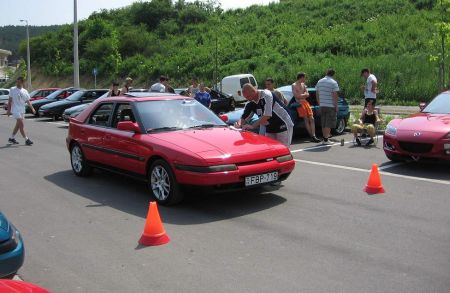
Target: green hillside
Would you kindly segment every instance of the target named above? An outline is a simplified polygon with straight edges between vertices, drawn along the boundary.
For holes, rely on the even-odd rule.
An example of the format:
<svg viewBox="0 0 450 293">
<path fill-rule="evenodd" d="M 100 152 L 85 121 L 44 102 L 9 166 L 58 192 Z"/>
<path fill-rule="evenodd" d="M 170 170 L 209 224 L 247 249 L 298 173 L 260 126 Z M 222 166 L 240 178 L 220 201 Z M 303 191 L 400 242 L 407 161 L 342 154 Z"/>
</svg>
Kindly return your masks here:
<svg viewBox="0 0 450 293">
<path fill-rule="evenodd" d="M 19 54 L 18 50 L 20 42 L 26 39 L 26 26 L 4 26 L 0 28 L 0 49 L 5 49 L 11 51 L 13 54 L 12 58 L 18 58 Z M 48 32 L 57 30 L 59 27 L 57 24 L 52 26 L 30 26 L 30 37 L 38 36 L 44 34 Z"/>
<path fill-rule="evenodd" d="M 322 76 L 326 68 L 333 67 L 337 72 L 337 78 L 346 96 L 357 102 L 361 96 L 359 89 L 362 82 L 359 76 L 360 68 L 371 67 L 379 79 L 381 91 L 379 96 L 392 102 L 409 103 L 430 98 L 437 93 L 437 64 L 430 61 L 430 56 L 438 54 L 434 44 L 438 14 L 434 8 L 435 0 L 380 0 L 376 1 L 342 0 L 313 0 L 281 1 L 281 3 L 223 12 L 210 1 L 206 3 L 186 3 L 180 0 L 173 3 L 169 0 L 154 0 L 147 2 L 138 2 L 126 8 L 96 13 L 80 24 L 80 69 L 82 74 L 89 75 L 93 68 L 97 67 L 103 81 L 131 76 L 143 86 L 153 82 L 161 73 L 171 77 L 175 85 L 185 85 L 194 74 L 211 85 L 214 81 L 217 42 L 218 77 L 239 73 L 253 73 L 261 84 L 267 76 L 273 77 L 279 85 L 292 83 L 298 71 L 305 71 L 309 77 L 308 83 L 313 84 Z M 72 72 L 72 27 L 67 25 L 57 30 L 32 39 L 32 61 L 47 75 L 57 77 L 70 76 Z M 25 47 L 22 43 L 21 52 L 25 56 Z"/>
</svg>

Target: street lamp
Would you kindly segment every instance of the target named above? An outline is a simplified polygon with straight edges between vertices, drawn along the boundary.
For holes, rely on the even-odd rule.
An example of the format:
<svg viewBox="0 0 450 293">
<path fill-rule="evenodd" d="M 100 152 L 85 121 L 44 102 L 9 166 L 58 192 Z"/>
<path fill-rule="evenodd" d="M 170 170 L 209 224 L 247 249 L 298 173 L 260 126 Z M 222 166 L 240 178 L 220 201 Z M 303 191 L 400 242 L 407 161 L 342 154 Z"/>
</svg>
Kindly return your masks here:
<svg viewBox="0 0 450 293">
<path fill-rule="evenodd" d="M 27 45 L 27 78 L 28 90 L 30 91 L 32 90 L 31 77 L 31 71 L 30 52 L 30 48 L 29 29 L 29 25 L 27 20 L 20 20 L 20 22 L 24 22 L 26 23 L 26 27 Z"/>
<path fill-rule="evenodd" d="M 74 87 L 78 88 L 80 87 L 79 70 L 79 65 L 78 44 L 78 32 L 77 11 L 77 0 L 74 0 L 74 33 L 73 37 L 74 47 L 73 46 L 74 54 L 74 65 L 73 63 L 74 69 Z"/>
</svg>

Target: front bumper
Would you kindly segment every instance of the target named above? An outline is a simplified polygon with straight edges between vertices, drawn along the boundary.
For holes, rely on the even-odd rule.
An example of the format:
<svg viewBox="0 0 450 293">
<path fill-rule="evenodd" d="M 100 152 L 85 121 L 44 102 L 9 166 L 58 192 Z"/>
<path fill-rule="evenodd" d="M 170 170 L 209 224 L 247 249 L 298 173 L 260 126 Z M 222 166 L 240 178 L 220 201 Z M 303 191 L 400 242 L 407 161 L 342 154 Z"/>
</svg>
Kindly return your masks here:
<svg viewBox="0 0 450 293">
<path fill-rule="evenodd" d="M 384 134 L 383 139 L 383 146 L 384 152 L 388 155 L 393 155 L 398 156 L 420 158 L 424 158 L 442 160 L 446 160 L 450 161 L 450 139 L 440 139 L 433 141 L 429 141 L 425 142 L 421 141 L 411 141 L 413 140 L 405 141 L 400 141 L 395 137 L 390 135 Z"/>
<path fill-rule="evenodd" d="M 292 160 L 281 163 L 275 160 L 272 161 L 246 165 L 238 165 L 238 169 L 234 171 L 217 172 L 209 173 L 200 173 L 175 169 L 174 170 L 178 183 L 183 185 L 207 187 L 212 187 L 219 189 L 226 187 L 230 187 L 232 189 L 242 189 L 246 188 L 245 183 L 245 177 L 273 172 L 278 172 L 278 181 L 282 181 L 286 179 L 293 170 L 295 166 L 295 161 Z"/>
<path fill-rule="evenodd" d="M 25 256 L 23 241 L 20 233 L 16 230 L 18 243 L 16 247 L 12 250 L 2 254 L 0 254 L 0 278 L 10 275 L 18 271 L 23 264 L 24 260 L 24 254 Z"/>
</svg>

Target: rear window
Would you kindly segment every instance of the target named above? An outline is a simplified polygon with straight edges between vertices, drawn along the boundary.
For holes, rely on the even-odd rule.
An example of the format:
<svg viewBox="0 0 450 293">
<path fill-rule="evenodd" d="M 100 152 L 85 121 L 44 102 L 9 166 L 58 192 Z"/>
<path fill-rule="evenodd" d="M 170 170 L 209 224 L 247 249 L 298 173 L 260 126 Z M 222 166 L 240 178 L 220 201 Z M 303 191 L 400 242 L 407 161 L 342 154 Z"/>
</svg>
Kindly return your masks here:
<svg viewBox="0 0 450 293">
<path fill-rule="evenodd" d="M 103 104 L 99 105 L 97 109 L 95 111 L 91 116 L 89 120 L 89 124 L 94 125 L 101 126 L 105 127 L 108 126 L 109 120 L 112 114 L 113 104 L 107 103 L 109 104 Z"/>
<path fill-rule="evenodd" d="M 241 88 L 243 88 L 244 85 L 248 83 L 249 83 L 249 79 L 247 77 L 245 78 L 241 78 L 240 81 Z"/>
</svg>

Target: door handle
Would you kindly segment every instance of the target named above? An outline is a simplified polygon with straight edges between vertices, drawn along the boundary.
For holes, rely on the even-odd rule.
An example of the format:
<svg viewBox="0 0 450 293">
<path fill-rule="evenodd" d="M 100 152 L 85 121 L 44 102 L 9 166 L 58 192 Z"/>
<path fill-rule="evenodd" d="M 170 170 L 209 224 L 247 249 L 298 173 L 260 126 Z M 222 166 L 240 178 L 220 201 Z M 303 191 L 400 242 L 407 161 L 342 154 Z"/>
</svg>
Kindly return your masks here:
<svg viewBox="0 0 450 293">
<path fill-rule="evenodd" d="M 111 136 L 109 135 L 105 135 L 105 139 L 107 140 L 111 140 Z"/>
</svg>

